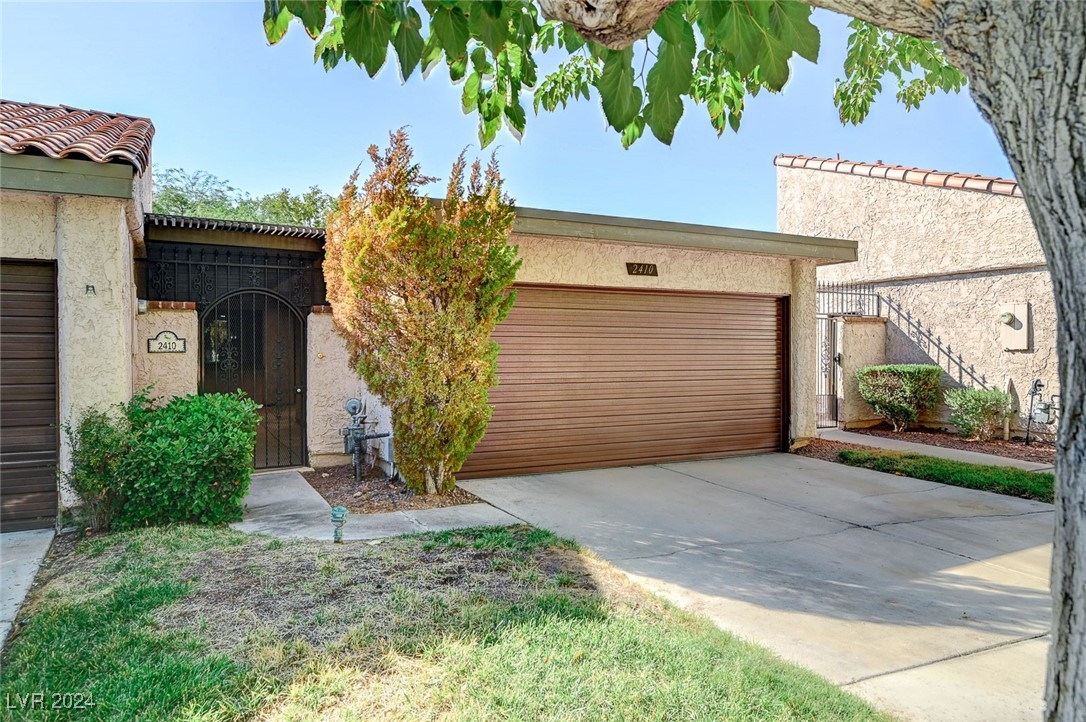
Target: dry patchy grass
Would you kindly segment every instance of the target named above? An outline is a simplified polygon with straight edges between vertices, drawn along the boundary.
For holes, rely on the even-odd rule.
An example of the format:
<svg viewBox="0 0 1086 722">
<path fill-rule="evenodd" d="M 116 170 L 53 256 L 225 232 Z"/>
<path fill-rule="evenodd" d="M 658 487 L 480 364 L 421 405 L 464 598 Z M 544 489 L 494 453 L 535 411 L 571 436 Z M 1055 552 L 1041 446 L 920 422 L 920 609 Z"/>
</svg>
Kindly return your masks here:
<svg viewBox="0 0 1086 722">
<path fill-rule="evenodd" d="M 883 718 L 848 693 L 640 590 L 614 569 L 546 531 L 529 527 L 485 528 L 337 545 L 322 542 L 273 540 L 224 530 L 180 526 L 96 537 L 77 544 L 62 541 L 45 569 L 20 631 L 5 651 L 0 694 L 17 695 L 37 690 L 92 693 L 96 706 L 80 716 L 87 720 L 629 720 L 871 720 Z M 39 711 L 12 719 L 66 719 L 63 713 Z"/>
</svg>

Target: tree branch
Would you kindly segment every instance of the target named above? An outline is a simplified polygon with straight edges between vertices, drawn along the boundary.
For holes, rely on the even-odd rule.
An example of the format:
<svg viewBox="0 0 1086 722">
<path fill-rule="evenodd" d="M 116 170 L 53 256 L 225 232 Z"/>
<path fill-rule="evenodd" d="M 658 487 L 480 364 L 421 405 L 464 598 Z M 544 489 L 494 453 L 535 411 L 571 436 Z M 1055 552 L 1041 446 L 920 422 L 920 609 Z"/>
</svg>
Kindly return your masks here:
<svg viewBox="0 0 1086 722">
<path fill-rule="evenodd" d="M 538 0 L 543 14 L 546 19 L 563 21 L 575 27 L 583 37 L 615 50 L 625 49 L 648 34 L 659 16 L 675 0 Z M 859 18 L 891 30 L 922 38 L 934 39 L 939 18 L 957 0 L 806 0 L 810 5 Z"/>
<path fill-rule="evenodd" d="M 872 23 L 886 29 L 924 39 L 937 39 L 936 30 L 939 18 L 947 7 L 952 4 L 954 0 L 803 0 L 814 7 L 834 11 Z"/>
<path fill-rule="evenodd" d="M 675 0 L 538 0 L 545 19 L 563 21 L 575 27 L 585 39 L 594 41 L 614 50 L 621 50 L 627 48 L 650 31 L 659 16 Z"/>
</svg>

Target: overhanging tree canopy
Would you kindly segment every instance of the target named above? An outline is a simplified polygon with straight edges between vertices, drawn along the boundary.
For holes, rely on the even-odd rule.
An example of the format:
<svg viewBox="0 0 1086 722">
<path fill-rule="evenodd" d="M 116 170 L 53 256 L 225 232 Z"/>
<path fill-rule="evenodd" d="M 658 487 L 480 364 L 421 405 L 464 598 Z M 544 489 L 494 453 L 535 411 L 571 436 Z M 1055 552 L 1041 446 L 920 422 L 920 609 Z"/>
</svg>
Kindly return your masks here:
<svg viewBox="0 0 1086 722">
<path fill-rule="evenodd" d="M 536 109 L 555 110 L 574 98 L 598 94 L 608 121 L 628 147 L 648 129 L 664 143 L 671 140 L 687 97 L 705 106 L 717 132 L 739 127 L 746 95 L 783 88 L 792 56 L 815 60 L 819 49 L 818 30 L 809 22 L 810 4 L 855 17 L 844 78 L 835 95 L 844 122 L 861 122 L 886 76 L 898 79 L 898 97 L 911 107 L 933 90 L 958 90 L 968 77 L 971 95 L 995 132 L 1022 187 L 1052 276 L 1057 315 L 1062 409 L 1057 446 L 1056 528 L 1052 580 L 1054 612 L 1045 719 L 1080 722 L 1086 704 L 1086 188 L 1086 3 L 1079 0 L 807 0 L 619 0 L 424 0 L 426 18 L 407 0 L 266 0 L 264 22 L 269 41 L 278 42 L 296 16 L 316 42 L 316 59 L 329 68 L 350 58 L 375 75 L 393 52 L 405 77 L 445 61 L 454 81 L 464 79 L 463 106 L 479 114 L 481 143 L 490 143 L 504 122 L 517 135 L 527 124 L 522 95 L 531 92 Z M 538 79 L 538 54 L 557 48 L 568 56 L 554 73 Z"/>
<path fill-rule="evenodd" d="M 270 42 L 279 42 L 296 16 L 315 41 L 315 59 L 330 70 L 344 60 L 354 61 L 373 78 L 387 63 L 396 63 L 404 80 L 417 70 L 426 76 L 437 65 L 445 64 L 453 81 L 463 81 L 462 104 L 464 112 L 478 114 L 480 144 L 489 145 L 503 124 L 519 139 L 527 123 L 526 105 L 551 112 L 578 98 L 599 97 L 609 126 L 618 132 L 625 148 L 638 140 L 647 128 L 659 141 L 670 144 L 688 98 L 704 108 L 717 134 L 739 129 L 747 95 L 781 90 L 790 76 L 789 62 L 795 55 L 815 63 L 821 46 L 818 28 L 810 22 L 811 6 L 794 0 L 743 2 L 708 0 L 655 3 L 664 7 L 658 18 L 641 17 L 646 31 L 626 43 L 624 35 L 600 31 L 587 40 L 577 28 L 557 20 L 547 20 L 536 3 L 522 1 L 422 2 L 426 23 L 412 4 L 398 0 L 372 2 L 271 0 L 266 3 L 265 29 Z M 852 25 L 846 71 L 835 96 L 843 120 L 857 123 L 865 117 L 886 73 L 897 77 L 899 99 L 912 108 L 934 90 L 960 90 L 966 81 L 961 72 L 948 65 L 937 43 L 886 31 L 857 19 Z M 537 57 L 541 53 L 561 54 L 562 60 L 555 71 L 541 77 Z"/>
</svg>

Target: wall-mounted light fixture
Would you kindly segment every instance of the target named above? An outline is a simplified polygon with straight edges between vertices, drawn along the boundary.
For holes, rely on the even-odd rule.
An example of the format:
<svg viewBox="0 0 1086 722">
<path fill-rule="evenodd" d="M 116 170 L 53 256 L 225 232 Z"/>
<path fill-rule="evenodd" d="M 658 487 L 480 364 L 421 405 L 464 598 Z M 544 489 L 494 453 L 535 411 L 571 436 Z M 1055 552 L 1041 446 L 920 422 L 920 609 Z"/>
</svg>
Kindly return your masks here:
<svg viewBox="0 0 1086 722">
<path fill-rule="evenodd" d="M 90 296 L 96 296 L 96 290 L 94 285 L 87 284 L 85 287 L 85 295 Z"/>
<path fill-rule="evenodd" d="M 146 315 L 149 310 L 149 305 L 148 300 L 144 299 L 137 299 L 137 315 Z"/>
</svg>

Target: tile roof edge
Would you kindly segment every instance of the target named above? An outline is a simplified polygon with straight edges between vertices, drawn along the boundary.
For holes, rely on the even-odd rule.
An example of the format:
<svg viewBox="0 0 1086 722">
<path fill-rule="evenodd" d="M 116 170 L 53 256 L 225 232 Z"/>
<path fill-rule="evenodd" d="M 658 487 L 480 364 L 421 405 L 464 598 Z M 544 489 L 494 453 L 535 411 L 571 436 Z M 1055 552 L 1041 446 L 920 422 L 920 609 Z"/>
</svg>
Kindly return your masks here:
<svg viewBox="0 0 1086 722">
<path fill-rule="evenodd" d="M 153 122 L 149 117 L 118 112 L 83 108 L 61 104 L 61 105 L 14 100 L 4 98 L 0 98 L 0 104 L 10 104 L 28 107 L 34 107 L 75 112 L 80 112 L 122 117 L 134 120 L 141 120 L 146 121 L 153 126 Z"/>
<path fill-rule="evenodd" d="M 149 226 L 167 228 L 183 228 L 187 229 L 251 233 L 263 235 L 317 239 L 325 237 L 325 229 L 319 227 L 264 223 L 251 221 L 229 220 L 171 214 L 145 213 L 145 221 Z"/>
<path fill-rule="evenodd" d="M 1023 194 L 1019 183 L 1013 179 L 919 168 L 915 167 L 826 158 L 782 153 L 774 157 L 774 165 L 778 167 L 817 170 L 857 176 L 891 180 L 929 187 L 963 190 L 1022 198 Z"/>
</svg>

